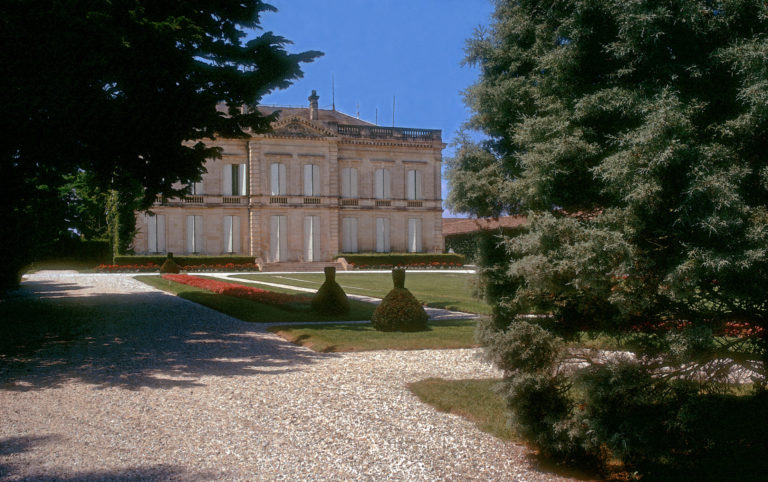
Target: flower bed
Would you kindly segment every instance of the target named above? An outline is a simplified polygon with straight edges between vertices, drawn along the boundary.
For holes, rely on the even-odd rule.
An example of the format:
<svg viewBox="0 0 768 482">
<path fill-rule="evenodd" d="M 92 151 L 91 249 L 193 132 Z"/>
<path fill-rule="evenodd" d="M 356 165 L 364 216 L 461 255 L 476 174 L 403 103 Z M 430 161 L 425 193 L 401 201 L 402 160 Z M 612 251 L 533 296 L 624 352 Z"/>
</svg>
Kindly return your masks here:
<svg viewBox="0 0 768 482">
<path fill-rule="evenodd" d="M 216 272 L 239 271 L 259 271 L 259 266 L 254 263 L 228 263 L 224 264 L 209 264 L 187 265 L 181 265 L 180 267 L 183 271 L 190 272 Z M 117 273 L 146 272 L 157 272 L 161 265 L 150 262 L 145 264 L 119 264 L 107 265 L 103 264 L 96 267 L 96 272 Z"/>
<path fill-rule="evenodd" d="M 307 303 L 312 299 L 304 295 L 294 295 L 282 293 L 278 293 L 257 288 L 216 280 L 208 279 L 182 274 L 166 274 L 161 277 L 174 282 L 191 286 L 224 295 L 246 299 L 266 304 L 275 305 L 285 305 L 291 303 Z"/>
</svg>

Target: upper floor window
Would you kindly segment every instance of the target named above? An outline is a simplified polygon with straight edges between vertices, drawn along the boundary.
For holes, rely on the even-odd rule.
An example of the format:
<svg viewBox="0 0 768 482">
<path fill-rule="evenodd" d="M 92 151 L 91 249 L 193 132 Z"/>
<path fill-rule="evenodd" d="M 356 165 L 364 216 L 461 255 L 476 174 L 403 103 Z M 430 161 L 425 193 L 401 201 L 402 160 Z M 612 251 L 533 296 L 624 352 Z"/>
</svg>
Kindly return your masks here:
<svg viewBox="0 0 768 482">
<path fill-rule="evenodd" d="M 406 198 L 409 200 L 418 200 L 422 199 L 422 175 L 421 171 L 417 170 L 407 170 L 406 189 Z"/>
<path fill-rule="evenodd" d="M 320 194 L 320 167 L 313 164 L 306 164 L 304 167 L 304 196 L 316 196 Z"/>
<path fill-rule="evenodd" d="M 203 183 L 202 181 L 200 182 L 196 182 L 191 184 L 191 190 L 190 194 L 195 195 L 200 195 L 204 194 L 203 189 Z"/>
<path fill-rule="evenodd" d="M 270 189 L 271 195 L 284 195 L 287 193 L 286 186 L 286 169 L 285 164 L 279 163 L 272 163 L 270 166 Z"/>
<path fill-rule="evenodd" d="M 342 168 L 341 197 L 346 198 L 358 198 L 358 173 L 357 168 Z"/>
<path fill-rule="evenodd" d="M 239 195 L 247 195 L 247 177 L 246 164 L 225 164 L 223 171 L 223 189 L 222 193 L 226 196 Z"/>
<path fill-rule="evenodd" d="M 375 198 L 380 199 L 390 199 L 390 173 L 388 169 L 376 169 L 374 182 L 375 184 Z"/>
</svg>

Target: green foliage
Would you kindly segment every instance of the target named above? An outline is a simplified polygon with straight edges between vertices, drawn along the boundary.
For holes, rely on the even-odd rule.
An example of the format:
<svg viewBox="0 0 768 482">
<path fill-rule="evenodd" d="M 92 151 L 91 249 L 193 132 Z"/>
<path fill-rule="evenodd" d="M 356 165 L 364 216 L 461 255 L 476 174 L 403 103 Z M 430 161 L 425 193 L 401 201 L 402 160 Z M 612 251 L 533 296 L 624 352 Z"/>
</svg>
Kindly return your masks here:
<svg viewBox="0 0 768 482">
<path fill-rule="evenodd" d="M 0 4 L 3 34 L 0 40 L 0 60 L 6 73 L 0 79 L 0 103 L 6 112 L 0 128 L 6 140 L 0 148 L 0 176 L 4 181 L 6 201 L 0 205 L 0 256 L 8 261 L 0 271 L 0 290 L 14 282 L 20 267 L 28 263 L 35 252 L 69 235 L 68 228 L 76 228 L 87 237 L 101 235 L 103 218 L 92 209 L 99 197 L 111 191 L 120 193 L 110 208 L 109 237 L 115 240 L 115 254 L 129 253 L 132 208 L 150 208 L 157 195 L 178 196 L 184 191 L 173 187 L 199 180 L 206 160 L 220 156 L 220 149 L 195 140 L 245 136 L 267 130 L 274 116 L 263 116 L 253 107 L 265 93 L 284 88 L 303 75 L 299 65 L 322 55 L 318 52 L 288 53 L 284 47 L 289 41 L 271 32 L 260 31 L 260 15 L 275 9 L 261 0 L 210 2 L 159 2 L 140 0 L 113 2 L 72 2 L 13 0 Z"/>
<path fill-rule="evenodd" d="M 344 315 L 350 312 L 350 304 L 345 292 L 335 280 L 335 267 L 324 267 L 325 276 L 325 280 L 314 296 L 311 302 L 312 309 L 319 313 L 330 315 Z"/>
<path fill-rule="evenodd" d="M 235 256 L 224 255 L 220 256 L 174 256 L 175 262 L 182 266 L 213 265 L 239 264 L 254 263 L 254 257 L 244 256 Z M 163 263 L 167 256 L 159 255 L 142 256 L 140 255 L 115 256 L 114 260 L 115 264 L 122 265 L 145 265 L 150 263 L 159 265 Z"/>
<path fill-rule="evenodd" d="M 373 313 L 371 321 L 374 328 L 381 331 L 399 331 L 408 332 L 423 331 L 427 329 L 428 316 L 423 307 L 408 289 L 404 287 L 405 269 L 392 269 L 394 287 L 385 297 Z"/>
<path fill-rule="evenodd" d="M 480 68 L 480 80 L 466 91 L 465 100 L 475 113 L 467 126 L 488 136 L 481 142 L 460 135 L 456 157 L 448 162 L 451 209 L 480 216 L 526 212 L 530 222 L 526 231 L 483 241 L 478 262 L 495 316 L 480 335 L 496 362 L 521 367 L 508 373 L 507 395 L 519 430 L 530 435 L 547 452 L 594 461 L 605 449 L 631 463 L 663 464 L 662 454 L 698 446 L 674 427 L 684 406 L 725 390 L 727 371 L 707 368 L 718 342 L 712 334 L 729 321 L 747 322 L 757 329 L 747 336 L 761 348 L 746 353 L 725 342 L 733 365 L 768 374 L 768 336 L 756 333 L 768 329 L 768 173 L 764 157 L 768 147 L 768 64 L 768 6 L 761 0 L 679 0 L 643 2 L 577 0 L 571 2 L 498 0 L 492 24 L 468 41 L 467 62 Z M 569 338 L 582 329 L 622 334 L 639 328 L 668 327 L 649 334 L 648 351 L 638 350 L 637 357 L 654 362 L 630 367 L 610 366 L 562 381 L 556 371 L 541 370 L 549 348 L 543 342 L 526 352 L 519 342 L 539 332 L 519 323 L 519 315 L 533 312 L 545 315 L 537 325 L 555 335 Z M 704 378 L 699 395 L 679 387 L 698 369 Z M 676 385 L 657 375 L 663 365 L 666 378 L 680 377 Z M 580 394 L 578 387 L 567 389 L 575 379 L 589 396 Z M 755 382 L 764 388 L 765 377 Z"/>
<path fill-rule="evenodd" d="M 174 260 L 172 253 L 168 253 L 167 257 L 161 266 L 159 270 L 160 273 L 170 273 L 177 274 L 181 271 L 179 266 Z"/>
<path fill-rule="evenodd" d="M 422 264 L 426 266 L 432 263 L 453 263 L 458 266 L 465 264 L 465 257 L 460 254 L 436 253 L 393 253 L 355 254 L 345 253 L 338 256 L 345 258 L 347 262 L 352 263 L 358 266 L 382 265 L 397 266 L 406 266 Z"/>
</svg>

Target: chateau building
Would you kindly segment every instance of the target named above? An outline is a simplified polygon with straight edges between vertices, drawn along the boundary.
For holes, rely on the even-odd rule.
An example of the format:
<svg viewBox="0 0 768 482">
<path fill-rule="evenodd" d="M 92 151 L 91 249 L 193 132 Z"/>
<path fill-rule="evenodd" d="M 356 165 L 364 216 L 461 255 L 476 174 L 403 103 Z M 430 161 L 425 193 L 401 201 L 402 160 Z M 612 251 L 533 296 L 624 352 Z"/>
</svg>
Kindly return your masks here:
<svg viewBox="0 0 768 482">
<path fill-rule="evenodd" d="M 343 253 L 370 252 L 442 252 L 441 153 L 444 147 L 439 130 L 378 126 L 335 111 L 318 108 L 318 97 L 313 90 L 308 108 L 258 107 L 266 114 L 281 110 L 271 132 L 244 139 L 218 139 L 213 143 L 223 148 L 222 158 L 206 162 L 207 172 L 186 198 L 159 201 L 148 214 L 137 215 L 137 232 L 133 245 L 135 253 L 238 254 L 252 256 L 264 263 L 291 261 L 326 262 Z"/>
</svg>

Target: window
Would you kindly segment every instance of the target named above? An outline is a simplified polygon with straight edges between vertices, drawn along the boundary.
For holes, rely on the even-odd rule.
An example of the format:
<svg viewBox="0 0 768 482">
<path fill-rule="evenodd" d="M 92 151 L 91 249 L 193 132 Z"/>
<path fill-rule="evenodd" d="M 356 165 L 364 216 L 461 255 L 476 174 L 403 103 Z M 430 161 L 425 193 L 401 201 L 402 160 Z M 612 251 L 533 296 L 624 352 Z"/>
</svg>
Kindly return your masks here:
<svg viewBox="0 0 768 482">
<path fill-rule="evenodd" d="M 224 216 L 224 253 L 240 253 L 240 216 Z"/>
<path fill-rule="evenodd" d="M 408 200 L 417 200 L 422 199 L 422 173 L 417 170 L 408 170 L 407 173 L 407 177 L 406 196 Z"/>
<path fill-rule="evenodd" d="M 202 216 L 189 215 L 191 216 L 187 216 L 187 232 L 186 247 L 188 253 L 199 253 L 203 252 L 202 225 Z"/>
<path fill-rule="evenodd" d="M 388 218 L 376 218 L 376 252 L 390 252 L 390 224 Z"/>
<path fill-rule="evenodd" d="M 320 257 L 320 238 L 319 234 L 320 226 L 320 216 L 305 216 L 304 221 L 304 261 L 309 262 L 317 261 Z"/>
<path fill-rule="evenodd" d="M 358 253 L 358 218 L 342 218 L 342 252 L 349 253 Z"/>
<path fill-rule="evenodd" d="M 304 196 L 316 196 L 320 194 L 320 169 L 318 166 L 311 164 L 306 164 L 304 167 Z"/>
<path fill-rule="evenodd" d="M 341 198 L 358 198 L 358 184 L 357 175 L 358 173 L 357 168 L 342 168 Z"/>
<path fill-rule="evenodd" d="M 225 164 L 223 172 L 223 189 L 222 193 L 226 196 L 241 196 L 247 194 L 247 177 L 246 164 Z"/>
<path fill-rule="evenodd" d="M 203 183 L 202 181 L 200 182 L 196 182 L 191 184 L 191 193 L 189 194 L 196 195 L 200 195 L 204 194 L 203 187 Z"/>
<path fill-rule="evenodd" d="M 376 169 L 375 174 L 375 198 L 380 199 L 390 199 L 390 175 L 389 170 L 385 169 Z"/>
<path fill-rule="evenodd" d="M 286 216 L 282 215 L 270 216 L 270 257 L 272 262 L 285 261 L 287 260 L 287 244 L 286 221 Z"/>
<path fill-rule="evenodd" d="M 284 195 L 287 193 L 286 186 L 286 169 L 284 164 L 280 163 L 272 163 L 270 166 L 270 179 L 271 195 Z"/>
<path fill-rule="evenodd" d="M 422 220 L 419 218 L 408 218 L 408 225 L 407 252 L 422 252 Z"/>
<path fill-rule="evenodd" d="M 147 216 L 148 236 L 148 253 L 162 253 L 166 251 L 165 226 L 165 215 L 153 215 Z"/>
</svg>

